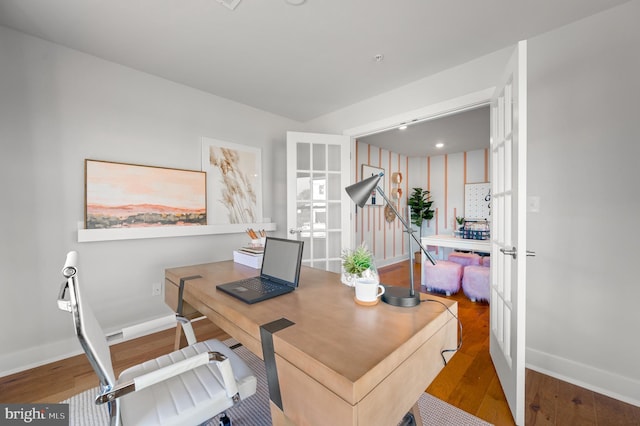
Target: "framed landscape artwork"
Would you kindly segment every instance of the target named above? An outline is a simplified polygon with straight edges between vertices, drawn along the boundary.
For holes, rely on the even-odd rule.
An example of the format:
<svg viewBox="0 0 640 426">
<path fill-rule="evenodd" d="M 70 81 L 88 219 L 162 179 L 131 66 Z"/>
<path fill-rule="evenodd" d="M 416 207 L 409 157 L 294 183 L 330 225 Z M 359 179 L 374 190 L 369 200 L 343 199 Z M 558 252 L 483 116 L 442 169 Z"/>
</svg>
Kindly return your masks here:
<svg viewBox="0 0 640 426">
<path fill-rule="evenodd" d="M 209 224 L 227 224 L 260 223 L 262 219 L 261 150 L 256 148 L 217 140 L 210 138 L 202 137 L 202 169 L 207 175 Z"/>
<path fill-rule="evenodd" d="M 92 229 L 207 225 L 206 192 L 206 176 L 205 172 L 92 160 L 86 159 L 85 164 L 85 229 Z"/>
<path fill-rule="evenodd" d="M 372 176 L 377 175 L 382 172 L 384 174 L 384 169 L 368 165 L 362 164 L 362 176 L 361 180 L 365 179 Z M 379 195 L 377 190 L 375 188 L 371 194 L 366 203 L 366 205 L 377 206 L 381 206 L 385 205 L 383 197 Z M 377 185 L 384 190 L 385 186 L 385 175 L 379 181 Z"/>
</svg>

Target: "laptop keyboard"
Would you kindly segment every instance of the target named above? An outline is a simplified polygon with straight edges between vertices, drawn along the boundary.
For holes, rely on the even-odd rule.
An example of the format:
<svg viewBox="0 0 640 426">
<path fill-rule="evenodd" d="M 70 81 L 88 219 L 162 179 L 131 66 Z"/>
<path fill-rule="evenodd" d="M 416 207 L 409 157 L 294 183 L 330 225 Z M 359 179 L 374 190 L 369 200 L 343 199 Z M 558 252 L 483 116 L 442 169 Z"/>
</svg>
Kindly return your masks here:
<svg viewBox="0 0 640 426">
<path fill-rule="evenodd" d="M 239 281 L 239 284 L 248 289 L 264 294 L 268 294 L 281 289 L 281 286 L 259 278 L 250 278 Z"/>
</svg>

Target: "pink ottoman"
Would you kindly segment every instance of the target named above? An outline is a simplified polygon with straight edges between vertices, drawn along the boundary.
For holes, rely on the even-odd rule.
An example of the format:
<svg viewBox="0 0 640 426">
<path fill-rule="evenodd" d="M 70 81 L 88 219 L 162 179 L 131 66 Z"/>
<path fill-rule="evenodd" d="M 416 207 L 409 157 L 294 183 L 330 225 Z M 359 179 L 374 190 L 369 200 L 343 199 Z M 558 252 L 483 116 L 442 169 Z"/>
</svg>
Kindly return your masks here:
<svg viewBox="0 0 640 426">
<path fill-rule="evenodd" d="M 435 266 L 425 261 L 425 267 L 423 271 L 423 281 L 427 291 L 431 291 L 444 292 L 448 296 L 459 291 L 460 287 L 463 270 L 463 267 L 457 263 L 448 261 L 438 261 Z"/>
<path fill-rule="evenodd" d="M 459 264 L 463 266 L 463 267 L 471 265 L 481 265 L 481 258 L 479 255 L 472 253 L 452 252 L 448 257 L 448 261 L 454 262 Z"/>
<path fill-rule="evenodd" d="M 489 267 L 490 267 L 490 256 L 482 256 L 482 263 L 481 261 L 482 266 Z"/>
<path fill-rule="evenodd" d="M 480 300 L 484 300 L 489 301 L 490 297 L 490 267 L 472 265 L 464 267 L 464 272 L 462 280 L 462 288 L 465 295 L 473 302 Z"/>
</svg>

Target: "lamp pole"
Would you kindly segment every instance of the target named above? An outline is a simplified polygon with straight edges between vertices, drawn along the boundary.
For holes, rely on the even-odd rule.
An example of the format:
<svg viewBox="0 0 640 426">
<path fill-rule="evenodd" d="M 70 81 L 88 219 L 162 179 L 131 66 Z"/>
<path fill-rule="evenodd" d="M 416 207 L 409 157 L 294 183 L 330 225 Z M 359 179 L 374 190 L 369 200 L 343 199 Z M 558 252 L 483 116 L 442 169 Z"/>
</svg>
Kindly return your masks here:
<svg viewBox="0 0 640 426">
<path fill-rule="evenodd" d="M 419 295 L 415 294 L 414 273 L 414 254 L 412 246 L 414 240 L 433 265 L 437 264 L 432 255 L 427 251 L 415 235 L 415 231 L 411 227 L 407 221 L 399 213 L 393 204 L 388 198 L 380 186 L 376 186 L 376 189 L 387 203 L 393 212 L 401 222 L 409 236 L 409 246 L 410 264 L 409 268 L 410 278 L 410 287 L 408 297 L 404 288 L 398 287 L 387 287 L 382 297 L 385 302 L 395 306 L 409 307 L 418 305 L 420 302 Z"/>
</svg>

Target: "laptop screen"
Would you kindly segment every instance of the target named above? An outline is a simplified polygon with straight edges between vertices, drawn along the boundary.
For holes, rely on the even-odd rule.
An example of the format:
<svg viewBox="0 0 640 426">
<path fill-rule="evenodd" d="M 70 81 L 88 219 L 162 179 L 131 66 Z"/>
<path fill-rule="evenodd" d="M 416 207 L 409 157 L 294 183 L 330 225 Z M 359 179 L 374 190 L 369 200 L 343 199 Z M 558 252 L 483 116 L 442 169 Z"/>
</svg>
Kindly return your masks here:
<svg viewBox="0 0 640 426">
<path fill-rule="evenodd" d="M 265 244 L 264 254 L 261 272 L 261 276 L 266 276 L 279 282 L 297 287 L 299 278 L 303 242 L 301 241 L 267 237 Z"/>
</svg>

